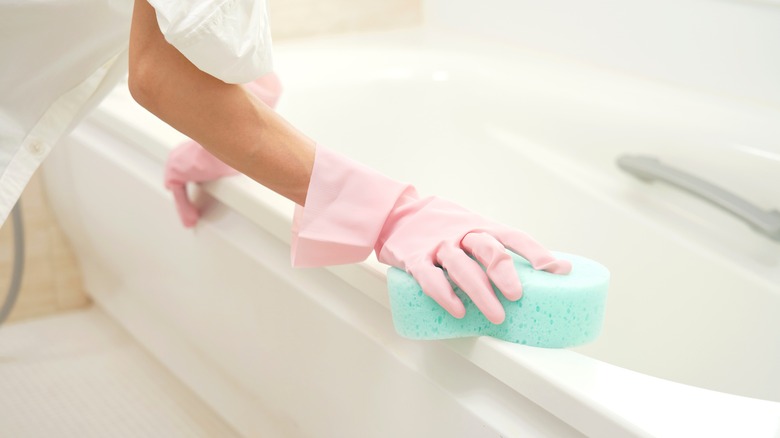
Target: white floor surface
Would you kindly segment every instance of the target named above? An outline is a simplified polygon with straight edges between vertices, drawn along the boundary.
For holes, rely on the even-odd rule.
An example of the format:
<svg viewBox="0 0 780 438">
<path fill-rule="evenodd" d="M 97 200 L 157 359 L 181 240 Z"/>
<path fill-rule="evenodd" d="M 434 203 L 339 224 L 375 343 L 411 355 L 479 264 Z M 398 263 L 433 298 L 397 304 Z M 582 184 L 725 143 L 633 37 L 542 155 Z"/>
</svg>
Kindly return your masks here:
<svg viewBox="0 0 780 438">
<path fill-rule="evenodd" d="M 166 370 L 121 328 L 96 306 L 85 310 L 0 326 L 0 436 L 17 437 L 235 437 L 236 433 L 199 399 Z"/>
</svg>

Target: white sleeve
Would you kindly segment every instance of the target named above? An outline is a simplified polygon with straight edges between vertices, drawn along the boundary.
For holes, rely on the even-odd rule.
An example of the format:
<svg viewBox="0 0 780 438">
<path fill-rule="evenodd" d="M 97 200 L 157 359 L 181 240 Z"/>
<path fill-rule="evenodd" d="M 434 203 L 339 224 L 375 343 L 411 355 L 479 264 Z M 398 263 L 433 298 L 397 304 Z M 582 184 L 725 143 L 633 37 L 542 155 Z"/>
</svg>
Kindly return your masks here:
<svg viewBox="0 0 780 438">
<path fill-rule="evenodd" d="M 272 45 L 265 0 L 148 0 L 155 9 L 159 26 L 167 41 L 175 47 L 201 70 L 225 82 L 232 83 L 248 83 L 267 73 L 272 72 Z"/>
</svg>

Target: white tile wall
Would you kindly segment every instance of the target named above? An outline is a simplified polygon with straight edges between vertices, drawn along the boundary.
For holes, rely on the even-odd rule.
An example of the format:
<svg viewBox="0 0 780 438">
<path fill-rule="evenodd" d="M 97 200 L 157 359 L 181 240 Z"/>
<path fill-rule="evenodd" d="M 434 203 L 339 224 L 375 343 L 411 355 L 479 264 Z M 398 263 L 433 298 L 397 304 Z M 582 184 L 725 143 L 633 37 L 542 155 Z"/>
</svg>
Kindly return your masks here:
<svg viewBox="0 0 780 438">
<path fill-rule="evenodd" d="M 371 29 L 383 29 L 412 26 L 421 23 L 421 0 L 330 0 L 326 1 L 308 0 L 270 0 L 269 5 L 269 12 L 272 30 L 272 35 L 274 39 L 306 36 L 329 33 L 355 31 Z"/>
<path fill-rule="evenodd" d="M 754 100 L 780 107 L 780 2 L 772 0 L 486 0 L 479 2 L 460 0 L 424 0 L 424 17 L 428 21 L 510 40 L 527 47 L 684 85 Z"/>
</svg>

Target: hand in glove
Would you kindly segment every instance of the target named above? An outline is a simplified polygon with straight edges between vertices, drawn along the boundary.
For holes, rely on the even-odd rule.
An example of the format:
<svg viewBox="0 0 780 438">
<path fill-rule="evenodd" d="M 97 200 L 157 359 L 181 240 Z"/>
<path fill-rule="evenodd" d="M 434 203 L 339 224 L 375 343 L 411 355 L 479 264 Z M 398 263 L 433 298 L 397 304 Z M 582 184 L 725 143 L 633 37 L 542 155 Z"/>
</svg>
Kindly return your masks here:
<svg viewBox="0 0 780 438">
<path fill-rule="evenodd" d="M 557 259 L 527 234 L 482 217 L 452 202 L 436 197 L 420 198 L 413 186 L 395 181 L 369 168 L 318 145 L 305 207 L 297 207 L 293 229 L 292 256 L 294 266 L 319 266 L 362 261 L 375 249 L 379 261 L 405 270 L 419 282 L 423 290 L 454 316 L 460 318 L 465 315 L 465 309 L 445 277 L 444 272 L 467 294 L 490 321 L 497 324 L 504 320 L 505 314 L 491 286 L 491 280 L 508 300 L 518 300 L 522 294 L 522 286 L 505 247 L 526 258 L 534 268 L 558 274 L 567 274 L 572 269 L 569 262 Z"/>
</svg>

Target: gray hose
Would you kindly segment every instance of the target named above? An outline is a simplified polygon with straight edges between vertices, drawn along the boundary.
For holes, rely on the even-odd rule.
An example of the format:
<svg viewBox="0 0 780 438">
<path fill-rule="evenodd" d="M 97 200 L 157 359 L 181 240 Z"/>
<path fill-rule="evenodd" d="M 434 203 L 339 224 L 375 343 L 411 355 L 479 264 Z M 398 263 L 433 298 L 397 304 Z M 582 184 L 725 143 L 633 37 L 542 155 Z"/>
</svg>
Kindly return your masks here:
<svg viewBox="0 0 780 438">
<path fill-rule="evenodd" d="M 13 308 L 16 300 L 19 294 L 24 266 L 24 234 L 21 210 L 21 201 L 18 201 L 11 212 L 13 225 L 14 247 L 14 260 L 11 281 L 5 301 L 0 309 L 0 326 L 7 319 Z"/>
</svg>

